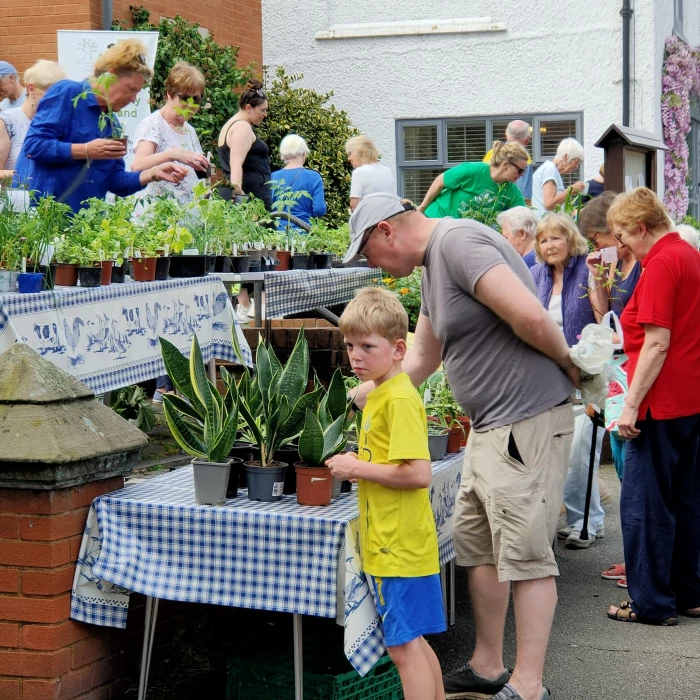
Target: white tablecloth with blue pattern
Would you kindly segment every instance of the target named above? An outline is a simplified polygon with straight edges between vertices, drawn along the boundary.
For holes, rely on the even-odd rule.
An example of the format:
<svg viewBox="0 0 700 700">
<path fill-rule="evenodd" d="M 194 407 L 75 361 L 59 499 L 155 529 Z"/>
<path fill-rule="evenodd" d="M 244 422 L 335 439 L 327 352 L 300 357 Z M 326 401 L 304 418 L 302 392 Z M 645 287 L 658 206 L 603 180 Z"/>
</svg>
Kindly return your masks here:
<svg viewBox="0 0 700 700">
<path fill-rule="evenodd" d="M 356 493 L 343 494 L 327 507 L 301 507 L 293 494 L 274 504 L 249 501 L 245 490 L 219 508 L 195 504 L 191 466 L 178 470 L 97 498 L 91 506 L 81 546 L 72 591 L 71 618 L 92 624 L 125 628 L 131 591 L 158 598 L 336 618 L 345 628 L 345 652 L 352 665 L 363 675 L 370 670 L 385 650 L 379 620 L 360 564 L 358 540 L 358 507 Z M 454 508 L 461 478 L 462 452 L 433 464 L 433 482 L 429 492 L 437 526 L 441 565 L 455 557 L 452 536 Z"/>
<path fill-rule="evenodd" d="M 116 284 L 94 288 L 65 287 L 34 294 L 5 294 L 0 296 L 0 353 L 16 342 L 25 342 L 50 361 L 88 385 L 97 393 L 103 393 L 165 374 L 158 339 L 162 335 L 188 354 L 193 333 L 197 334 L 205 361 L 215 358 L 238 362 L 232 343 L 233 314 L 230 299 L 221 281 L 213 276 L 157 282 Z M 240 328 L 235 324 L 245 364 L 251 365 L 251 353 Z"/>
<path fill-rule="evenodd" d="M 264 285 L 265 291 L 266 318 L 276 318 L 348 302 L 354 297 L 356 290 L 363 287 L 376 285 L 381 277 L 381 270 L 377 268 L 335 268 L 323 270 L 296 270 L 265 273 Z"/>
</svg>

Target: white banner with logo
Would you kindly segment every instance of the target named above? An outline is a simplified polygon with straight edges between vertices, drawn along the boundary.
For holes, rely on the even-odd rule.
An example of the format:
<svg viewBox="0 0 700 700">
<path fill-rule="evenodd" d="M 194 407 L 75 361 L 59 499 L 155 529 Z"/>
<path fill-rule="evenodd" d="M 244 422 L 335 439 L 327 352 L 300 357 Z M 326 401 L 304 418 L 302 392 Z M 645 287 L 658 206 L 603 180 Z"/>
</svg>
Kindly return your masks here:
<svg viewBox="0 0 700 700">
<path fill-rule="evenodd" d="M 92 76 L 94 63 L 100 55 L 114 44 L 127 39 L 138 39 L 146 45 L 148 66 L 154 69 L 159 32 L 144 31 L 57 30 L 58 62 L 71 80 L 80 81 Z M 125 161 L 127 170 L 133 157 L 133 136 L 139 123 L 150 114 L 150 90 L 146 86 L 138 95 L 135 102 L 122 109 L 117 115 L 126 134 L 130 138 Z"/>
</svg>

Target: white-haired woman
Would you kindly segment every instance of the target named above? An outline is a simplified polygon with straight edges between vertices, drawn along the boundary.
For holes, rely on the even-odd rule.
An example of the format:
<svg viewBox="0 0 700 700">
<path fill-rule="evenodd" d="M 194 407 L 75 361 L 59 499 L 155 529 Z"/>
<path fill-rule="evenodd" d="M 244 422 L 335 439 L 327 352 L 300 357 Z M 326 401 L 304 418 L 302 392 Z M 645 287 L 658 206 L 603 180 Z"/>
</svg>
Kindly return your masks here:
<svg viewBox="0 0 700 700">
<path fill-rule="evenodd" d="M 518 206 L 501 212 L 495 219 L 501 228 L 503 236 L 508 242 L 522 257 L 528 268 L 532 268 L 537 262 L 535 248 L 535 237 L 539 218 L 530 208 L 523 206 Z"/>
<path fill-rule="evenodd" d="M 363 197 L 373 193 L 384 192 L 396 193 L 396 189 L 393 175 L 390 168 L 378 162 L 379 155 L 375 144 L 367 135 L 361 135 L 348 139 L 345 146 L 348 160 L 353 168 L 350 197 L 350 210 L 353 211 Z"/>
<path fill-rule="evenodd" d="M 287 192 L 306 192 L 310 196 L 301 196 L 290 206 L 284 209 L 290 214 L 308 224 L 312 217 L 320 217 L 326 214 L 327 208 L 325 201 L 323 179 L 317 171 L 305 167 L 305 161 L 309 151 L 307 143 L 300 135 L 290 134 L 283 138 L 280 144 L 280 156 L 285 165 L 283 169 L 272 173 L 273 202 L 285 198 Z M 287 221 L 280 219 L 278 226 L 281 230 L 286 228 Z"/>
<path fill-rule="evenodd" d="M 26 87 L 26 98 L 21 106 L 0 112 L 0 179 L 12 177 L 17 159 L 22 148 L 30 124 L 36 113 L 37 106 L 47 90 L 55 83 L 66 78 L 66 73 L 57 63 L 41 59 L 24 72 L 23 80 Z"/>
<path fill-rule="evenodd" d="M 692 226 L 688 224 L 680 224 L 675 227 L 675 229 L 684 241 L 688 243 L 696 250 L 700 249 L 700 232 Z"/>
<path fill-rule="evenodd" d="M 571 172 L 578 168 L 584 157 L 584 149 L 574 138 L 567 138 L 560 142 L 555 157 L 552 161 L 546 161 L 536 170 L 533 181 L 532 206 L 540 216 L 552 211 L 559 205 L 564 203 L 569 193 L 581 193 L 585 187 L 585 183 L 578 181 L 569 187 L 565 189 L 561 176 Z"/>
</svg>

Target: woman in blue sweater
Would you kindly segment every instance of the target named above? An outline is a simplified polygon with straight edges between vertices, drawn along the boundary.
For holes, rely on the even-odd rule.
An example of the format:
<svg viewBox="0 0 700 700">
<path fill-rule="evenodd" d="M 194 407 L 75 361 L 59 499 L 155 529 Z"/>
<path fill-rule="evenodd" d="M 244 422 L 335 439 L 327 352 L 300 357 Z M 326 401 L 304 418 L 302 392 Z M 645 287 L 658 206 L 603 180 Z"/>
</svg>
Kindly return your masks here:
<svg viewBox="0 0 700 700">
<path fill-rule="evenodd" d="M 562 330 L 570 347 L 576 344 L 584 326 L 597 322 L 594 312 L 601 289 L 596 280 L 591 278 L 587 264 L 588 245 L 571 218 L 561 214 L 547 214 L 538 225 L 535 240 L 536 259 L 543 261 L 531 268 L 541 302 Z M 597 475 L 602 445 L 602 434 L 597 438 L 595 468 L 589 515 L 589 539 L 582 540 L 580 536 L 583 521 L 593 424 L 580 405 L 575 409 L 576 420 L 568 473 L 564 488 L 564 503 L 566 508 L 567 526 L 558 531 L 559 537 L 566 540 L 567 548 L 586 548 L 598 537 L 603 537 L 604 512 L 601 506 Z"/>
<path fill-rule="evenodd" d="M 304 166 L 309 150 L 305 141 L 302 137 L 295 134 L 286 135 L 280 144 L 280 155 L 285 165 L 283 169 L 272 173 L 273 191 L 273 202 L 285 198 L 285 193 L 292 192 L 306 192 L 310 196 L 300 196 L 291 207 L 284 208 L 287 212 L 308 224 L 311 218 L 320 217 L 326 214 L 327 210 L 325 201 L 323 180 L 319 173 Z M 278 227 L 281 231 L 286 229 L 286 220 L 281 218 Z"/>
<path fill-rule="evenodd" d="M 126 154 L 126 145 L 112 137 L 121 136 L 117 113 L 136 99 L 139 92 L 150 80 L 153 74 L 145 59 L 146 48 L 139 40 L 128 39 L 111 47 L 98 58 L 94 67 L 94 77 L 84 82 L 63 80 L 53 84 L 39 104 L 16 165 L 15 184 L 37 192 L 38 196 L 51 195 L 68 204 L 75 212 L 91 197 L 104 198 L 108 191 L 121 196 L 134 194 L 150 183 L 163 181 L 178 183 L 189 172 L 183 166 L 167 162 L 139 172 L 126 172 L 123 159 Z M 100 86 L 96 79 L 106 74 L 113 76 L 106 86 Z"/>
</svg>

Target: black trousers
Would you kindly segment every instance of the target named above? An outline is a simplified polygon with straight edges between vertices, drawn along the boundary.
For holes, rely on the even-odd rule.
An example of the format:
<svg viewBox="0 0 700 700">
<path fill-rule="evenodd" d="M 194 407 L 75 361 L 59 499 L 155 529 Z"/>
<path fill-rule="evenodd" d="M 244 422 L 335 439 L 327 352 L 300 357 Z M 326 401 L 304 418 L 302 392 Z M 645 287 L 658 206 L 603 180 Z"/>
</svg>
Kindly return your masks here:
<svg viewBox="0 0 700 700">
<path fill-rule="evenodd" d="M 700 607 L 700 415 L 668 420 L 649 419 L 636 423 L 642 434 L 628 442 L 626 447 L 620 507 L 628 588 L 634 612 L 641 618 L 660 620 L 672 617 L 690 608 Z"/>
</svg>

